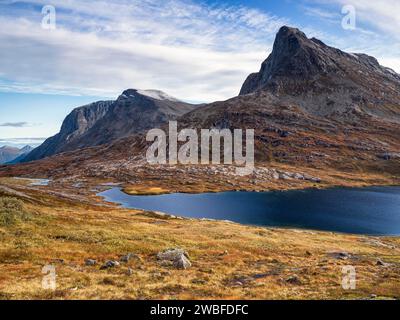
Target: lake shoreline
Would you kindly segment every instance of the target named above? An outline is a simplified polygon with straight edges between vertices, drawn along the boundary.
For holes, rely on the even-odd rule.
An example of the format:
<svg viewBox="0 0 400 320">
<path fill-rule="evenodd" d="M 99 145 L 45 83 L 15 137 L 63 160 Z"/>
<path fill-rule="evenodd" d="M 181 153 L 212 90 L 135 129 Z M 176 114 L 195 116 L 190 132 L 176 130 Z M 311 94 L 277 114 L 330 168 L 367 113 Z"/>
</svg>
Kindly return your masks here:
<svg viewBox="0 0 400 320">
<path fill-rule="evenodd" d="M 106 202 L 117 204 L 124 208 L 139 210 L 167 218 L 176 218 L 221 221 L 228 221 L 250 226 L 316 230 L 320 231 L 351 234 L 362 234 L 374 236 L 400 236 L 400 231 L 392 227 L 400 224 L 396 212 L 396 206 L 400 206 L 400 190 L 398 186 L 372 186 L 368 187 L 336 187 L 324 189 L 309 189 L 259 192 L 233 191 L 194 193 L 169 193 L 146 195 L 140 194 L 130 195 L 125 193 L 121 187 L 106 190 L 97 194 Z M 376 205 L 364 205 L 369 200 Z M 394 204 L 386 203 L 388 196 Z M 302 213 L 307 216 L 306 221 L 301 217 Z M 273 214 L 271 222 L 268 216 Z M 345 221 L 351 218 L 353 222 Z"/>
<path fill-rule="evenodd" d="M 273 192 L 301 191 L 315 190 L 319 190 L 340 189 L 338 188 L 347 189 L 359 189 L 373 187 L 400 187 L 400 184 L 367 184 L 362 186 L 358 185 L 350 186 L 334 185 L 330 186 L 316 187 L 293 188 L 283 189 L 274 189 L 274 188 L 262 190 L 246 189 L 222 190 L 206 190 L 201 192 L 191 191 L 177 191 L 179 192 L 172 191 L 168 191 L 164 190 L 159 192 L 142 190 L 140 191 L 134 191 L 124 186 L 120 187 L 121 191 L 128 195 L 137 196 L 153 196 L 158 195 L 181 194 L 212 194 L 224 192 L 250 192 L 254 193 Z"/>
</svg>

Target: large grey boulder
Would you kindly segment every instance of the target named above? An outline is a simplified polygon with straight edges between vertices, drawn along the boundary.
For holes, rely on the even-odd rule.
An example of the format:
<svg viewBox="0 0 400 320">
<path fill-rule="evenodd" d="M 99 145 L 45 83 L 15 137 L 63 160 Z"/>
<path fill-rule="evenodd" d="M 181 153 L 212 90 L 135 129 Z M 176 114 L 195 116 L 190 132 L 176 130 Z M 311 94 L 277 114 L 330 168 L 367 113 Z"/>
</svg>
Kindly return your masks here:
<svg viewBox="0 0 400 320">
<path fill-rule="evenodd" d="M 191 262 L 190 262 L 188 253 L 184 250 L 182 249 L 176 248 L 174 249 L 168 249 L 164 251 L 157 254 L 157 259 L 160 260 L 160 264 L 165 266 L 170 265 L 178 269 L 187 269 L 191 267 Z"/>
<path fill-rule="evenodd" d="M 186 256 L 182 254 L 173 261 L 173 266 L 178 269 L 187 269 L 191 267 L 191 263 Z"/>
</svg>

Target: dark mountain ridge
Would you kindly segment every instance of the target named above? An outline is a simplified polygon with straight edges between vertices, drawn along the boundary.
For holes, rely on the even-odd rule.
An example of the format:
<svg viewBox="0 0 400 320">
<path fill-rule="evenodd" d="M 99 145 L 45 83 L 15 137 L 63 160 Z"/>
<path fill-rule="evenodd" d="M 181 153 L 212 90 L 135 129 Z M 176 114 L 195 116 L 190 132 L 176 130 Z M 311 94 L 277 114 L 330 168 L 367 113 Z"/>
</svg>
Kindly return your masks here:
<svg viewBox="0 0 400 320">
<path fill-rule="evenodd" d="M 154 90 L 144 90 L 128 89 L 121 94 L 116 101 L 100 101 L 81 107 L 75 109 L 66 117 L 58 134 L 48 139 L 40 146 L 34 150 L 20 161 L 27 162 L 40 159 L 61 153 L 108 143 L 130 135 L 140 133 L 151 128 L 155 128 L 163 124 L 169 120 L 173 120 L 187 112 L 193 110 L 196 106 L 182 102 L 160 91 Z"/>
<path fill-rule="evenodd" d="M 268 92 L 278 97 L 291 98 L 304 109 L 316 115 L 332 115 L 350 110 L 361 111 L 385 118 L 391 121 L 400 121 L 399 114 L 400 97 L 398 93 L 400 89 L 400 75 L 388 68 L 381 66 L 375 58 L 364 54 L 347 53 L 335 48 L 328 46 L 318 39 L 308 39 L 304 33 L 297 29 L 284 26 L 278 31 L 271 55 L 263 62 L 259 72 L 249 75 L 241 89 L 240 95 L 251 94 L 260 91 Z"/>
<path fill-rule="evenodd" d="M 150 129 L 159 127 L 170 120 L 175 120 L 186 113 L 195 109 L 195 105 L 182 102 L 160 91 L 152 90 L 145 91 L 133 89 L 128 89 L 122 93 L 112 105 L 106 114 L 94 124 L 94 126 L 78 139 L 70 146 L 71 150 L 89 146 L 95 146 L 112 142 L 119 139 L 132 135 L 145 132 Z"/>
</svg>

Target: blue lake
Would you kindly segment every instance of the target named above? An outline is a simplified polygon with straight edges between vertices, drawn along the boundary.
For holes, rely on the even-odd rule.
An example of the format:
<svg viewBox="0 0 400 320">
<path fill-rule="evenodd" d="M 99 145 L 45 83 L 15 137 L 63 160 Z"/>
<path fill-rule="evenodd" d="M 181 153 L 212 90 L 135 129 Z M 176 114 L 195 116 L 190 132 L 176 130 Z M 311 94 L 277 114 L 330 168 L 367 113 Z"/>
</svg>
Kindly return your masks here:
<svg viewBox="0 0 400 320">
<path fill-rule="evenodd" d="M 153 196 L 133 196 L 125 194 L 118 188 L 113 188 L 98 194 L 108 201 L 120 204 L 126 208 L 130 208 L 157 211 L 184 217 L 229 220 L 243 224 L 265 226 L 299 228 L 359 234 L 380 235 L 400 235 L 400 187 L 372 187 L 359 189 L 347 188 L 339 188 L 323 190 L 311 190 L 257 193 L 253 192 L 232 192 L 193 194 L 172 194 Z"/>
</svg>

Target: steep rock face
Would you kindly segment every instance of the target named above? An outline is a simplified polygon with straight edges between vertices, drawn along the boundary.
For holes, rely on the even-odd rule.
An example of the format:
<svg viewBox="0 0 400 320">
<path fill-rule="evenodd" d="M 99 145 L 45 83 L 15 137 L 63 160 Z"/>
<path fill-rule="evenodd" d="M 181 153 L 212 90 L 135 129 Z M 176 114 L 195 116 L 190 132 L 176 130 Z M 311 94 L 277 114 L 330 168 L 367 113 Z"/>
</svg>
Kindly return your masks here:
<svg viewBox="0 0 400 320">
<path fill-rule="evenodd" d="M 144 90 L 128 89 L 121 94 L 116 101 L 101 101 L 73 110 L 64 121 L 61 128 L 60 133 L 48 139 L 40 146 L 27 155 L 22 161 L 26 162 L 40 159 L 64 152 L 76 150 L 82 148 L 95 146 L 112 142 L 119 139 L 133 134 L 142 133 L 150 129 L 159 127 L 170 120 L 174 120 L 195 108 L 196 106 L 182 102 L 177 99 L 172 97 L 161 91 L 155 90 Z"/>
<path fill-rule="evenodd" d="M 94 124 L 106 114 L 113 102 L 111 101 L 100 101 L 85 106 L 74 109 L 66 118 L 63 123 L 60 132 L 56 135 L 47 139 L 43 144 L 36 148 L 20 161 L 26 162 L 36 160 L 69 150 L 68 146 L 90 129 Z"/>
<path fill-rule="evenodd" d="M 240 95 L 251 94 L 260 91 L 265 91 L 277 96 L 291 98 L 306 110 L 317 115 L 330 115 L 339 114 L 351 110 L 362 111 L 372 115 L 383 116 L 393 121 L 400 121 L 398 107 L 400 103 L 399 93 L 400 87 L 400 75 L 388 68 L 381 66 L 375 58 L 364 54 L 347 53 L 335 48 L 328 46 L 316 38 L 308 39 L 306 35 L 298 29 L 286 27 L 282 27 L 276 37 L 272 52 L 262 64 L 260 71 L 249 76 L 241 88 Z"/>
<path fill-rule="evenodd" d="M 106 115 L 101 119 L 89 130 L 83 135 L 69 146 L 70 150 L 78 149 L 84 147 L 91 146 L 95 146 L 112 142 L 121 138 L 139 133 L 143 133 L 149 129 L 158 128 L 170 120 L 174 120 L 195 108 L 195 106 L 180 101 L 160 91 L 152 90 L 143 90 L 129 89 L 124 91 L 112 105 Z"/>
<path fill-rule="evenodd" d="M 248 94 L 256 91 L 260 89 L 268 89 L 274 92 L 279 92 L 284 86 L 288 88 L 290 84 L 285 81 L 285 83 L 279 83 L 285 78 L 291 82 L 308 79 L 312 79 L 315 75 L 326 74 L 329 72 L 337 72 L 338 70 L 332 61 L 325 61 L 321 59 L 322 57 L 319 46 L 324 47 L 323 42 L 309 41 L 304 33 L 297 29 L 286 27 L 282 27 L 276 37 L 272 52 L 268 58 L 262 63 L 261 70 L 257 73 L 251 74 L 245 82 L 240 92 L 240 95 Z"/>
</svg>

